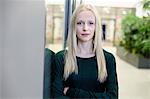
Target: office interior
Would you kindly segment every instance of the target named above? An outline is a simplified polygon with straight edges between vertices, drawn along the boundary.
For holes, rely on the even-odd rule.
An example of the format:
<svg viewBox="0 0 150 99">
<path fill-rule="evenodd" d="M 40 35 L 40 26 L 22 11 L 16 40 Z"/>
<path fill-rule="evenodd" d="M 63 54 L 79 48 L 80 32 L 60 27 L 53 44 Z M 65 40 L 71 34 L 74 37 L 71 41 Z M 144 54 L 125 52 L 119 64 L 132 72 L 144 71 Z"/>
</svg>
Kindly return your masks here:
<svg viewBox="0 0 150 99">
<path fill-rule="evenodd" d="M 0 99 L 43 99 L 43 89 L 44 67 L 44 49 L 48 48 L 52 50 L 56 53 L 64 48 L 65 34 L 65 23 L 64 19 L 65 7 L 65 1 L 72 1 L 76 2 L 76 6 L 80 4 L 81 0 L 1 0 L 0 3 Z M 123 35 L 121 28 L 121 22 L 124 16 L 128 13 L 134 13 L 136 16 L 141 17 L 145 14 L 139 4 L 140 0 L 123 0 L 125 1 L 117 0 L 82 0 L 82 2 L 91 3 L 95 5 L 99 12 L 102 18 L 101 20 L 103 25 L 106 26 L 106 36 L 105 40 L 102 40 L 103 48 L 111 53 L 115 56 L 116 60 L 117 72 L 118 76 L 119 88 L 119 99 L 150 99 L 150 69 L 139 69 L 123 60 L 116 54 L 116 46 L 119 42 Z"/>
</svg>

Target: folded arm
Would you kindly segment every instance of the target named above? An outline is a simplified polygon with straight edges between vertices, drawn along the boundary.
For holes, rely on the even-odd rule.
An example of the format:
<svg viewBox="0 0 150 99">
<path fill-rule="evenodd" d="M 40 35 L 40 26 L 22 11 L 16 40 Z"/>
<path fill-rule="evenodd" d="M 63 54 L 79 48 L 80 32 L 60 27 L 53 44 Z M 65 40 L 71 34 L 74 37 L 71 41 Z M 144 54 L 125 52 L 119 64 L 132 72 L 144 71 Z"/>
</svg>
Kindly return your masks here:
<svg viewBox="0 0 150 99">
<path fill-rule="evenodd" d="M 105 83 L 106 83 L 105 86 L 106 84 L 105 92 L 97 92 L 87 91 L 77 88 L 69 88 L 66 94 L 68 96 L 74 98 L 91 98 L 106 99 L 118 99 L 118 83 L 116 69 L 116 64 L 114 56 L 110 55 L 106 60 L 107 62 L 108 60 L 110 61 L 105 63 L 107 63 L 107 70 L 108 76 Z"/>
<path fill-rule="evenodd" d="M 54 80 L 52 84 L 52 91 L 53 97 L 59 99 L 59 98 L 62 99 L 68 99 L 70 98 L 63 93 L 64 89 L 64 85 L 63 81 L 64 83 L 63 78 L 63 59 L 64 61 L 63 54 L 62 53 L 58 53 L 57 55 L 56 53 L 55 60 L 54 77 Z"/>
</svg>

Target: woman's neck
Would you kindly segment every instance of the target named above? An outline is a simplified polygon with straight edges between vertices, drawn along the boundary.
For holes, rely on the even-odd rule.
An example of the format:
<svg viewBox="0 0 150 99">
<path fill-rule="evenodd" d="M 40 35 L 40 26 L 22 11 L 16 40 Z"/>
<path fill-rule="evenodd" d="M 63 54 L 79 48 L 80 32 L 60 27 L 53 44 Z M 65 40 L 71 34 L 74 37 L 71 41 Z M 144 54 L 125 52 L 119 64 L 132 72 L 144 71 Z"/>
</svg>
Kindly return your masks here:
<svg viewBox="0 0 150 99">
<path fill-rule="evenodd" d="M 93 53 L 93 43 L 91 42 L 78 42 L 77 50 L 76 55 L 80 57 L 86 58 L 95 56 L 95 53 Z"/>
</svg>

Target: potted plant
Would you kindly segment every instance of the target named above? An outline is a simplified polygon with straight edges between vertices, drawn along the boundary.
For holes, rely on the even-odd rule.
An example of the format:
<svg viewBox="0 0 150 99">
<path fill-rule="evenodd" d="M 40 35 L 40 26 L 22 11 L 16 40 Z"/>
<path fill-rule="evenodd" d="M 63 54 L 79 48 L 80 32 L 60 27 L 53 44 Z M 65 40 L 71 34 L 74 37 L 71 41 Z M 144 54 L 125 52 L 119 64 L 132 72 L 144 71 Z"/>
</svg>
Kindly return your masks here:
<svg viewBox="0 0 150 99">
<path fill-rule="evenodd" d="M 150 68 L 150 23 L 150 17 L 145 17 L 141 18 L 137 17 L 136 16 L 132 14 L 128 14 L 122 21 L 122 30 L 124 34 L 124 35 L 120 43 L 120 45 L 121 46 L 117 47 L 117 55 L 119 56 L 126 61 L 139 68 Z M 123 53 L 124 51 L 124 55 Z"/>
</svg>

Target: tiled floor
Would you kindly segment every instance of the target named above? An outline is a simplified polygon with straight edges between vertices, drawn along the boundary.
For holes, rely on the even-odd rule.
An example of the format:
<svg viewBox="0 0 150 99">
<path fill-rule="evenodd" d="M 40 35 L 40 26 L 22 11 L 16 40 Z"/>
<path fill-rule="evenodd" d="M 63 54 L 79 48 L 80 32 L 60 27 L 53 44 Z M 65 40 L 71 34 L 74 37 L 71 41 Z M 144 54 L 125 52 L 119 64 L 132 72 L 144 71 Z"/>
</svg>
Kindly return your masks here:
<svg viewBox="0 0 150 99">
<path fill-rule="evenodd" d="M 119 58 L 116 54 L 116 48 L 111 46 L 112 45 L 104 44 L 104 49 L 110 52 L 114 55 L 116 59 L 117 71 L 118 76 L 119 90 L 119 99 L 150 99 L 150 69 L 139 69 L 131 65 Z M 50 45 L 49 48 L 55 52 L 57 52 L 64 47 L 61 45 Z"/>
</svg>

